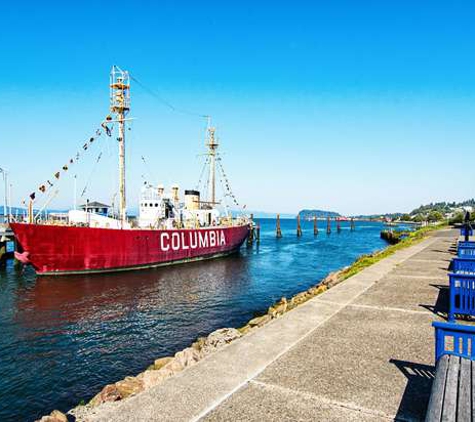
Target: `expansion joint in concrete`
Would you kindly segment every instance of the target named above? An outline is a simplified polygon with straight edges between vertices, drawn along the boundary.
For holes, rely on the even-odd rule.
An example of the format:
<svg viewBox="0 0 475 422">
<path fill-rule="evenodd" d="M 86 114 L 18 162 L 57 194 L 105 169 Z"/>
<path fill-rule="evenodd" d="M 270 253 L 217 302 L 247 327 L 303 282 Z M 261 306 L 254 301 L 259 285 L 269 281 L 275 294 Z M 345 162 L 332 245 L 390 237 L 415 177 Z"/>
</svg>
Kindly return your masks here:
<svg viewBox="0 0 475 422">
<path fill-rule="evenodd" d="M 431 313 L 428 311 L 420 311 L 407 309 L 391 307 L 381 306 L 370 305 L 356 304 L 353 303 L 348 305 L 349 307 L 367 309 L 371 309 L 381 311 L 395 312 L 399 312 L 411 314 L 420 314 L 427 315 Z"/>
<path fill-rule="evenodd" d="M 361 413 L 370 416 L 376 416 L 381 418 L 385 418 L 389 420 L 394 420 L 393 416 L 371 409 L 365 408 L 349 402 L 343 402 L 329 399 L 325 397 L 310 393 L 284 387 L 255 380 L 251 380 L 250 383 L 264 388 L 270 391 L 274 390 L 284 394 L 297 396 L 315 401 L 329 406 L 338 407 L 343 409 Z"/>
</svg>

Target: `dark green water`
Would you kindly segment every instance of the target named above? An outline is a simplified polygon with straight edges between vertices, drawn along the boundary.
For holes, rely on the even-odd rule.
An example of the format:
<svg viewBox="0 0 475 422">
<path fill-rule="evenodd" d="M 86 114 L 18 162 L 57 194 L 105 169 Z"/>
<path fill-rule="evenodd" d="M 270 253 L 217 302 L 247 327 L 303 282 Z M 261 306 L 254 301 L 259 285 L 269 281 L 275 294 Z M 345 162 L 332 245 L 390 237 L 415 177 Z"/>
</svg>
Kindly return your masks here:
<svg viewBox="0 0 475 422">
<path fill-rule="evenodd" d="M 0 272 L 0 421 L 30 421 L 55 409 L 68 410 L 82 400 L 88 400 L 107 384 L 142 371 L 158 357 L 172 354 L 187 346 L 199 336 L 225 326 L 240 326 L 283 296 L 290 296 L 315 284 L 329 272 L 349 264 L 362 254 L 383 248 L 386 244 L 379 238 L 382 224 L 357 222 L 355 231 L 351 233 L 348 223 L 343 223 L 341 233 L 325 234 L 325 222 L 320 222 L 320 235 L 314 238 L 312 222 L 303 222 L 303 238 L 295 237 L 295 220 L 282 220 L 283 239 L 275 239 L 275 220 L 261 220 L 261 244 L 249 250 L 244 246 L 240 254 L 217 260 L 114 275 L 77 276 L 58 278 L 37 278 L 31 270 L 17 271 L 11 261 Z"/>
</svg>

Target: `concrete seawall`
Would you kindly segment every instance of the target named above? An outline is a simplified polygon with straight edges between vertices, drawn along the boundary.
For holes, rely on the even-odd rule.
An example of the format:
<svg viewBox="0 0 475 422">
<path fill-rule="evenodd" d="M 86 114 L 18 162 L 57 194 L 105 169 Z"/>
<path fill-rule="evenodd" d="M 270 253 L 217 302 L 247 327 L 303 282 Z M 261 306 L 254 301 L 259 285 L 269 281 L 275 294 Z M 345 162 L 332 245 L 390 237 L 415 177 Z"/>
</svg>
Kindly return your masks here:
<svg viewBox="0 0 475 422">
<path fill-rule="evenodd" d="M 123 421 L 256 420 L 390 420 L 396 418 L 418 420 L 423 418 L 432 380 L 434 359 L 432 321 L 437 318 L 438 305 L 445 303 L 441 286 L 447 285 L 447 269 L 451 256 L 449 249 L 458 234 L 453 230 L 441 230 L 419 244 L 397 252 L 255 331 L 241 338 L 159 385 L 121 402 L 107 403 L 91 411 L 86 418 L 90 421 Z"/>
</svg>

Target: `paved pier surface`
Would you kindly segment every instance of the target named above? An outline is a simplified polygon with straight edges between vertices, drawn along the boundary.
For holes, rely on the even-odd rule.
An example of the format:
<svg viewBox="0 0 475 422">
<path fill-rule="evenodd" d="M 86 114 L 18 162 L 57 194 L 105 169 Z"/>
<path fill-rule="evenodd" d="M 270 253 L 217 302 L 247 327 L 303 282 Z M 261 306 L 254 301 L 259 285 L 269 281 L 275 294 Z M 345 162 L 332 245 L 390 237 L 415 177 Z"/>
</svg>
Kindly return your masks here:
<svg viewBox="0 0 475 422">
<path fill-rule="evenodd" d="M 125 401 L 104 406 L 91 420 L 106 421 L 271 421 L 275 420 L 294 421 L 343 421 L 421 420 L 424 416 L 434 372 L 434 342 L 431 324 L 448 305 L 447 287 L 448 283 L 447 272 L 457 234 L 455 230 L 442 230 L 415 246 L 402 250 L 357 274 L 344 282 L 210 356 L 160 385 Z"/>
</svg>

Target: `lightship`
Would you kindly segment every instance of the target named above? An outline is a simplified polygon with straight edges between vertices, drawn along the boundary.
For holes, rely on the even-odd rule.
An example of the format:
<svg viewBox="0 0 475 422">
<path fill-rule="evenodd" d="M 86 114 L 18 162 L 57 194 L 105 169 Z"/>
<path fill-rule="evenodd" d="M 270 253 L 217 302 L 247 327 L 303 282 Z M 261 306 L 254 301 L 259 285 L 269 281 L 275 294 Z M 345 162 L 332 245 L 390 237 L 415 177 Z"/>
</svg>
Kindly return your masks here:
<svg viewBox="0 0 475 422">
<path fill-rule="evenodd" d="M 109 272 L 141 269 L 213 258 L 224 256 L 238 251 L 249 234 L 252 223 L 245 215 L 234 219 L 228 212 L 221 216 L 216 197 L 216 165 L 218 144 L 213 127 L 207 126 L 207 162 L 209 166 L 208 185 L 209 197 L 207 201 L 202 201 L 198 190 L 184 190 L 184 203 L 180 202 L 179 188 L 174 185 L 168 194 L 163 186 L 144 185 L 141 191 L 138 220 L 133 222 L 127 217 L 126 196 L 125 141 L 126 126 L 130 109 L 130 77 L 128 72 L 114 66 L 111 71 L 110 94 L 110 115 L 103 124 L 118 123 L 119 174 L 119 205 L 117 214 L 87 206 L 81 210 L 70 210 L 64 222 L 34 221 L 32 201 L 30 201 L 28 222 L 12 222 L 11 227 L 17 240 L 18 250 L 14 256 L 23 263 L 32 265 L 38 275 L 59 275 Z"/>
</svg>

